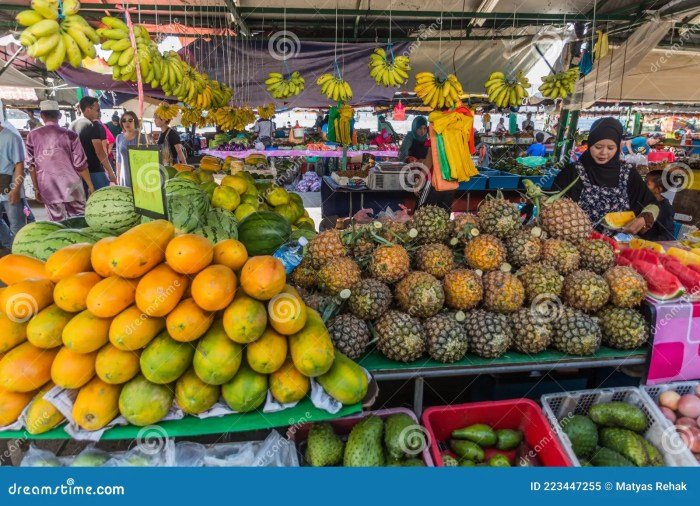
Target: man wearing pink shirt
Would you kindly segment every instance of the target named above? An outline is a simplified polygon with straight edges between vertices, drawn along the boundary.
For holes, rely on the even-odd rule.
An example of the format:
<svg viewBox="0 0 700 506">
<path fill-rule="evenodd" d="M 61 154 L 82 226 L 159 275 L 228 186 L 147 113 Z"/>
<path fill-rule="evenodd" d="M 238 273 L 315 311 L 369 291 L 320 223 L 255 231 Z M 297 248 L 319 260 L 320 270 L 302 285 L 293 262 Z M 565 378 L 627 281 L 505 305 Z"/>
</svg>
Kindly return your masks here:
<svg viewBox="0 0 700 506">
<path fill-rule="evenodd" d="M 43 202 L 51 221 L 60 221 L 70 217 L 84 214 L 86 197 L 83 187 L 84 180 L 90 194 L 95 190 L 89 174 L 86 156 L 77 133 L 59 126 L 58 122 L 61 116 L 57 102 L 48 100 L 40 103 L 41 116 L 44 126 L 29 132 L 26 143 L 27 151 L 27 161 L 38 201 Z"/>
</svg>

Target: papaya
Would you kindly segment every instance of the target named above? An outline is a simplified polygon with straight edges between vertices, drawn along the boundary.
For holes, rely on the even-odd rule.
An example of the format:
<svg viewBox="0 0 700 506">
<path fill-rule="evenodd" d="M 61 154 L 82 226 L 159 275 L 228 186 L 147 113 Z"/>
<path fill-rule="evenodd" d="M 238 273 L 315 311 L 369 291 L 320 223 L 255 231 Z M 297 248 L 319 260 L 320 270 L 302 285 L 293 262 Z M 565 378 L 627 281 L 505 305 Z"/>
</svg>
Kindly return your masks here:
<svg viewBox="0 0 700 506">
<path fill-rule="evenodd" d="M 265 330 L 267 323 L 267 312 L 263 303 L 248 296 L 243 291 L 239 290 L 231 303 L 225 310 L 223 316 L 223 322 L 224 328 L 229 338 L 238 343 L 244 344 L 252 342 L 259 338 Z"/>
<path fill-rule="evenodd" d="M 45 262 L 25 255 L 17 254 L 9 254 L 0 258 L 0 281 L 7 285 L 11 285 L 29 279 L 33 279 L 48 278 L 45 268 Z"/>
<path fill-rule="evenodd" d="M 145 314 L 149 316 L 165 316 L 169 313 L 177 306 L 186 290 L 189 281 L 187 277 L 176 272 L 166 264 L 160 264 L 141 278 L 136 288 L 135 301 L 139 309 Z"/>
<path fill-rule="evenodd" d="M 109 331 L 113 318 L 99 318 L 92 314 L 89 310 L 85 310 L 74 316 L 66 325 L 63 329 L 62 335 L 62 339 L 64 346 L 78 353 L 90 353 L 96 351 L 109 341 Z"/>
<path fill-rule="evenodd" d="M 225 332 L 222 320 L 215 320 L 212 325 L 197 344 L 193 360 L 194 371 L 203 382 L 212 385 L 220 385 L 229 381 L 236 373 L 240 366 L 243 354 L 243 347 L 229 338 Z"/>
<path fill-rule="evenodd" d="M 47 276 L 55 283 L 74 274 L 90 271 L 92 269 L 91 258 L 91 253 L 93 246 L 91 243 L 76 243 L 62 248 L 50 255 L 46 262 L 45 267 Z"/>
<path fill-rule="evenodd" d="M 302 374 L 308 377 L 317 377 L 327 372 L 332 366 L 334 359 L 334 348 L 326 327 L 320 315 L 312 309 L 307 308 L 307 322 L 303 329 L 289 337 L 289 350 L 295 366 Z"/>
<path fill-rule="evenodd" d="M 119 411 L 132 425 L 141 426 L 147 426 L 158 422 L 166 416 L 172 406 L 174 395 L 170 386 L 152 383 L 142 375 L 138 375 L 123 386 L 119 399 Z"/>
<path fill-rule="evenodd" d="M 216 264 L 225 265 L 235 272 L 239 272 L 248 259 L 248 254 L 244 244 L 236 239 L 226 239 L 219 242 L 214 246 L 214 252 L 213 263 Z"/>
<path fill-rule="evenodd" d="M 181 342 L 188 342 L 196 340 L 204 334 L 212 324 L 214 317 L 214 313 L 205 311 L 196 304 L 191 297 L 180 302 L 176 308 L 166 317 L 166 327 L 169 334 L 174 340 Z"/>
<path fill-rule="evenodd" d="M 276 400 L 282 404 L 295 403 L 302 399 L 309 391 L 310 387 L 309 378 L 303 375 L 300 371 L 296 369 L 291 359 L 287 359 L 281 367 L 270 375 L 269 380 L 271 394 Z"/>
<path fill-rule="evenodd" d="M 19 344 L 27 340 L 27 335 L 28 323 L 25 321 L 20 321 L 8 317 L 5 313 L 0 313 L 0 353 L 7 352 Z"/>
<path fill-rule="evenodd" d="M 106 383 L 113 384 L 123 384 L 135 377 L 140 371 L 140 364 L 139 362 L 140 352 L 136 351 L 124 351 L 119 349 L 112 344 L 108 343 L 97 352 L 95 364 L 95 371 L 98 377 Z"/>
<path fill-rule="evenodd" d="M 191 289 L 192 297 L 199 307 L 207 311 L 216 311 L 225 309 L 232 301 L 236 292 L 237 284 L 237 278 L 233 271 L 229 268 L 223 265 L 210 265 L 197 274 L 191 284 Z"/>
<path fill-rule="evenodd" d="M 202 236 L 195 234 L 184 234 L 176 237 L 169 242 L 165 254 L 166 261 L 171 268 L 177 272 L 184 274 L 195 274 L 201 271 L 211 263 L 213 258 L 214 245 L 210 240 Z"/>
<path fill-rule="evenodd" d="M 139 278 L 164 261 L 166 248 L 168 244 L 175 234 L 173 224 L 165 220 L 155 220 L 138 225 L 124 233 L 111 242 L 109 249 L 110 265 L 112 273 L 121 277 L 130 278 Z"/>
<path fill-rule="evenodd" d="M 281 334 L 287 335 L 291 335 L 301 330 L 305 326 L 307 318 L 307 309 L 305 304 L 296 290 L 291 285 L 286 285 L 281 293 L 274 296 L 268 303 L 268 311 L 269 323 L 271 327 Z"/>
<path fill-rule="evenodd" d="M 614 229 L 621 229 L 630 222 L 635 219 L 636 215 L 633 211 L 624 211 L 620 212 L 615 212 L 607 213 L 603 218 L 603 224 L 609 228 Z"/>
<path fill-rule="evenodd" d="M 221 386 L 222 397 L 229 407 L 237 412 L 248 412 L 256 409 L 264 404 L 267 397 L 268 383 L 268 379 L 267 375 L 258 373 L 251 369 L 247 363 L 243 361 L 235 376 L 228 382 Z"/>
<path fill-rule="evenodd" d="M 205 383 L 200 379 L 191 367 L 177 381 L 175 387 L 175 398 L 178 405 L 185 413 L 195 415 L 208 410 L 216 403 L 219 398 L 221 388 L 217 385 L 210 385 Z"/>
<path fill-rule="evenodd" d="M 136 286 L 130 280 L 114 276 L 110 276 L 97 283 L 90 291 L 86 300 L 87 308 L 93 314 L 98 317 L 106 318 L 115 316 L 134 303 Z"/>
<path fill-rule="evenodd" d="M 259 338 L 246 346 L 246 359 L 251 368 L 258 373 L 269 374 L 280 368 L 284 362 L 287 356 L 287 338 L 271 328 L 267 328 Z"/>
<path fill-rule="evenodd" d="M 0 387 L 15 392 L 29 392 L 37 390 L 49 381 L 51 377 L 51 365 L 59 349 L 44 350 L 36 347 L 27 341 L 17 346 L 5 354 L 0 362 Z"/>
<path fill-rule="evenodd" d="M 12 424 L 17 421 L 23 410 L 31 401 L 34 394 L 31 392 L 13 392 L 0 387 L 0 428 Z"/>
<path fill-rule="evenodd" d="M 21 281 L 10 286 L 5 289 L 0 296 L 0 306 L 9 317 L 17 321 L 27 321 L 43 309 L 53 303 L 53 294 L 54 284 L 50 280 L 34 278 Z"/>
<path fill-rule="evenodd" d="M 49 349 L 62 345 L 62 334 L 63 330 L 68 323 L 75 315 L 64 310 L 53 304 L 41 311 L 29 321 L 26 330 L 27 340 L 36 347 Z"/>
<path fill-rule="evenodd" d="M 164 331 L 154 338 L 143 351 L 140 358 L 140 366 L 142 373 L 146 379 L 154 383 L 161 384 L 167 384 L 176 381 L 191 365 L 194 353 L 194 347 L 187 343 L 182 343 L 174 340 Z"/>
<path fill-rule="evenodd" d="M 92 288 L 104 278 L 93 272 L 82 272 L 67 277 L 59 281 L 54 288 L 53 296 L 55 304 L 64 311 L 75 313 L 85 310 L 87 307 L 87 297 Z"/>
<path fill-rule="evenodd" d="M 72 412 L 73 418 L 80 427 L 86 430 L 95 431 L 103 428 L 118 416 L 119 412 L 119 398 L 121 390 L 121 385 L 111 385 L 104 382 L 96 376 L 91 381 L 80 389 L 77 395 Z"/>
<path fill-rule="evenodd" d="M 95 376 L 95 360 L 98 352 L 86 353 L 77 353 L 68 348 L 62 347 L 56 356 L 51 367 L 51 379 L 57 386 L 67 389 L 76 389 L 81 387 L 90 381 Z"/>
<path fill-rule="evenodd" d="M 105 278 L 113 274 L 111 267 L 111 258 L 110 251 L 111 245 L 118 237 L 105 237 L 96 242 L 93 246 L 91 253 L 91 261 L 92 269 L 101 277 Z"/>
<path fill-rule="evenodd" d="M 240 276 L 240 284 L 244 291 L 250 296 L 256 299 L 265 301 L 270 299 L 282 291 L 286 282 L 285 268 L 281 261 L 270 255 L 259 256 L 251 257 L 242 268 Z"/>
<path fill-rule="evenodd" d="M 345 405 L 354 404 L 359 402 L 366 396 L 368 385 L 368 379 L 363 369 L 356 363 L 341 353 L 336 350 L 332 368 L 327 372 L 317 377 L 316 380 L 330 396 Z"/>
<path fill-rule="evenodd" d="M 62 413 L 51 403 L 44 399 L 44 395 L 54 387 L 53 383 L 49 381 L 34 397 L 27 411 L 26 418 L 26 429 L 28 433 L 34 435 L 41 434 L 50 430 L 62 423 L 65 419 Z"/>
<path fill-rule="evenodd" d="M 140 349 L 144 347 L 157 335 L 165 328 L 165 318 L 157 317 L 150 317 L 143 313 L 136 305 L 132 305 L 114 317 L 110 325 L 108 337 L 111 344 L 123 351 L 131 351 Z"/>
</svg>

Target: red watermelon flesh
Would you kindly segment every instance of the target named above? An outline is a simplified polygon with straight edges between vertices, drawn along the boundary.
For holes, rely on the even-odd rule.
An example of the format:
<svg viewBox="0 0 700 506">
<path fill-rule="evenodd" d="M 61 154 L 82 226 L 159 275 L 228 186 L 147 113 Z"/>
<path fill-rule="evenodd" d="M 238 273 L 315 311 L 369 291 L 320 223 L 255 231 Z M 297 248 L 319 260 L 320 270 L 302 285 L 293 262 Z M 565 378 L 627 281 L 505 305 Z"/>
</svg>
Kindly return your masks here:
<svg viewBox="0 0 700 506">
<path fill-rule="evenodd" d="M 632 261 L 632 267 L 636 270 L 644 277 L 647 282 L 648 288 L 648 294 L 658 300 L 669 300 L 679 297 L 685 292 L 685 288 L 679 279 L 672 273 L 660 266 L 652 263 L 637 259 Z"/>
<path fill-rule="evenodd" d="M 655 265 L 661 265 L 661 255 L 649 249 L 626 249 L 620 252 L 620 256 L 622 256 L 634 262 L 636 260 L 640 260 L 651 263 Z"/>
<path fill-rule="evenodd" d="M 601 240 L 607 242 L 613 249 L 616 253 L 620 251 L 619 243 L 610 237 L 595 231 L 591 231 L 589 238 L 594 239 Z"/>
<path fill-rule="evenodd" d="M 689 294 L 693 294 L 695 296 L 700 296 L 700 273 L 688 268 L 679 262 L 670 262 L 664 267 L 671 273 L 677 277 L 683 285 Z"/>
<path fill-rule="evenodd" d="M 690 264 L 686 266 L 686 267 L 698 273 L 700 273 L 700 265 Z"/>
<path fill-rule="evenodd" d="M 627 258 L 620 255 L 619 254 L 616 258 L 616 264 L 620 266 L 632 266 L 632 261 Z"/>
</svg>

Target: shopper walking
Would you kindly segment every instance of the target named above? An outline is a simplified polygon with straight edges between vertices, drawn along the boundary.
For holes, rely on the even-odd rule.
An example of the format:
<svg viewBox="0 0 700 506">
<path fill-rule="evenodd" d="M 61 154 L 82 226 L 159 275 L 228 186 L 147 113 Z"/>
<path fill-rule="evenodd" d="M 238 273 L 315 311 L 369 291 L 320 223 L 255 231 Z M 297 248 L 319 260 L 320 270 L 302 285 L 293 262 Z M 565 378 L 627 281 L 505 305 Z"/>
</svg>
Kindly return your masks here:
<svg viewBox="0 0 700 506">
<path fill-rule="evenodd" d="M 145 134 L 139 131 L 139 121 L 137 115 L 131 111 L 127 111 L 121 116 L 122 132 L 116 137 L 116 163 L 118 179 L 120 185 L 131 186 L 128 151 L 128 146 L 146 146 L 147 140 Z"/>
<path fill-rule="evenodd" d="M 9 228 L 3 219 L 0 225 L 0 239 L 3 248 L 11 248 L 13 238 L 16 234 L 26 223 L 26 217 L 22 200 L 24 196 L 23 189 L 25 152 L 21 136 L 14 128 L 3 123 L 0 127 L 0 200 L 9 223 Z"/>
<path fill-rule="evenodd" d="M 58 221 L 84 213 L 86 197 L 82 183 L 88 188 L 88 193 L 92 193 L 94 186 L 88 168 L 87 158 L 77 133 L 59 126 L 61 114 L 56 101 L 43 101 L 40 106 L 42 119 L 45 125 L 29 133 L 27 139 L 27 162 L 34 187 L 37 201 L 44 203 L 50 221 Z"/>
<path fill-rule="evenodd" d="M 116 182 L 116 177 L 111 165 L 103 142 L 106 138 L 105 127 L 99 122 L 100 116 L 100 108 L 98 99 L 91 97 L 84 97 L 79 101 L 79 106 L 82 116 L 71 124 L 71 129 L 77 133 L 86 156 L 88 168 L 94 189 L 109 186 L 110 182 Z"/>
</svg>

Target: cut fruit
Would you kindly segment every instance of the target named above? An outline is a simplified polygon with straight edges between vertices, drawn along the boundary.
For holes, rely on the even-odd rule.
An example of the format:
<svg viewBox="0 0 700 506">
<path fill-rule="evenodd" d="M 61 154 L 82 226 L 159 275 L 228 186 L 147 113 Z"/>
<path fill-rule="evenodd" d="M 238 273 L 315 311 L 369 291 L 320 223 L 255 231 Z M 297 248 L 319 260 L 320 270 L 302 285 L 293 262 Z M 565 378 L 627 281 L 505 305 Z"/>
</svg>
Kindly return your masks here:
<svg viewBox="0 0 700 506">
<path fill-rule="evenodd" d="M 650 249 L 659 253 L 666 253 L 662 245 L 656 242 L 650 241 L 635 237 L 629 242 L 629 247 L 633 249 Z"/>
<path fill-rule="evenodd" d="M 615 212 L 606 214 L 603 219 L 603 224 L 607 227 L 611 229 L 620 229 L 630 222 L 635 219 L 636 216 L 634 212 L 630 211 L 624 211 L 622 212 Z"/>
<path fill-rule="evenodd" d="M 678 259 L 682 264 L 687 265 L 700 265 L 700 255 L 689 250 L 685 250 L 680 248 L 674 247 L 670 247 L 666 254 Z"/>
<path fill-rule="evenodd" d="M 677 298 L 685 293 L 685 288 L 676 276 L 662 267 L 642 260 L 632 260 L 632 267 L 640 273 L 644 277 L 647 282 L 648 288 L 648 295 L 655 299 L 663 301 Z"/>
</svg>

